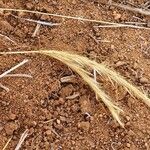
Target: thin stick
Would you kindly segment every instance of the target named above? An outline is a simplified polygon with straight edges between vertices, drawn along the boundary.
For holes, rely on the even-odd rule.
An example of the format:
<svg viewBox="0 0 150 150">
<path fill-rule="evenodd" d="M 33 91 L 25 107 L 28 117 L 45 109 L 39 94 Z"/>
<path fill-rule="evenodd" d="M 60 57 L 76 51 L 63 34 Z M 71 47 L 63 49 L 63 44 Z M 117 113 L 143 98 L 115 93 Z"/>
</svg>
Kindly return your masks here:
<svg viewBox="0 0 150 150">
<path fill-rule="evenodd" d="M 15 44 L 18 44 L 16 42 L 11 39 L 7 36 L 2 34 L 0 34 L 1 37 L 3 37 L 11 42 Z"/>
<path fill-rule="evenodd" d="M 127 10 L 137 13 L 138 13 L 149 16 L 150 15 L 150 11 L 149 10 L 145 10 L 143 9 L 130 6 L 122 4 L 117 4 L 119 3 L 112 2 L 111 5 L 117 7 Z"/>
<path fill-rule="evenodd" d="M 86 22 L 92 22 L 104 24 L 111 25 L 115 25 L 117 27 L 130 27 L 132 28 L 133 26 L 125 26 L 127 25 L 111 22 L 105 21 L 93 19 L 89 19 L 80 17 L 69 16 L 57 14 L 47 13 L 36 11 L 28 10 L 18 9 L 4 8 L 0 8 L 0 11 L 8 11 L 23 12 L 35 14 L 38 14 L 52 16 L 56 17 L 69 19 L 78 20 Z M 148 29 L 150 28 L 145 28 L 139 27 L 140 30 L 141 29 Z M 134 28 L 135 28 L 137 27 L 138 29 L 138 27 L 139 26 L 134 26 Z"/>
<path fill-rule="evenodd" d="M 20 149 L 22 144 L 25 140 L 28 135 L 29 130 L 27 129 L 26 129 L 23 134 L 22 134 L 20 139 L 15 149 L 15 150 L 19 150 Z"/>
<path fill-rule="evenodd" d="M 13 136 L 11 136 L 7 142 L 2 150 L 5 150 L 12 139 Z"/>
<path fill-rule="evenodd" d="M 23 65 L 29 61 L 26 59 L 24 60 L 20 63 L 8 70 L 0 75 L 0 79 L 1 78 L 13 71 L 19 67 Z"/>
</svg>

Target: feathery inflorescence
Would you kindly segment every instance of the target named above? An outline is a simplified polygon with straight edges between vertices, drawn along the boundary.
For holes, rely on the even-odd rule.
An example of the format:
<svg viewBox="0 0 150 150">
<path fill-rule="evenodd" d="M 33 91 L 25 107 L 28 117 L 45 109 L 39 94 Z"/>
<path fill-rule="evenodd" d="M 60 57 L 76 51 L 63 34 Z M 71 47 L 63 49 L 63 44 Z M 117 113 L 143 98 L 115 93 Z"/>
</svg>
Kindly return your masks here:
<svg viewBox="0 0 150 150">
<path fill-rule="evenodd" d="M 84 81 L 88 84 L 98 97 L 100 99 L 101 99 L 110 111 L 115 120 L 123 127 L 124 127 L 124 125 L 121 120 L 119 114 L 124 111 L 121 109 L 113 103 L 111 98 L 105 93 L 97 82 L 96 83 L 90 71 L 88 70 L 91 69 L 91 70 L 95 69 L 98 74 L 103 75 L 106 77 L 107 77 L 114 81 L 118 84 L 122 86 L 130 93 L 136 97 L 142 99 L 144 103 L 146 103 L 149 107 L 150 105 L 150 99 L 135 86 L 130 83 L 123 77 L 118 73 L 113 70 L 108 68 L 108 67 L 103 64 L 97 63 L 96 61 L 88 59 L 87 57 L 82 56 L 68 52 L 63 51 L 51 50 L 43 50 L 39 51 L 33 51 L 5 52 L 0 52 L 0 54 L 19 54 L 34 53 L 38 53 L 42 54 L 47 55 L 58 60 L 62 62 L 68 66 L 74 71 L 80 75 Z"/>
</svg>

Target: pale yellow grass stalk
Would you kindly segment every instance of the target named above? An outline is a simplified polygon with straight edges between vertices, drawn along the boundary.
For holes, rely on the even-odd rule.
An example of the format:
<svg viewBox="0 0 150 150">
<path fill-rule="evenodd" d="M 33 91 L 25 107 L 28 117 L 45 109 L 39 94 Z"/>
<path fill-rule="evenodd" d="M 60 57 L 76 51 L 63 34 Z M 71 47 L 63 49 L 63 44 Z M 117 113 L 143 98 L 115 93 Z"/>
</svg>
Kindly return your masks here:
<svg viewBox="0 0 150 150">
<path fill-rule="evenodd" d="M 119 84 L 121 85 L 131 93 L 135 96 L 142 99 L 149 107 L 150 105 L 150 99 L 144 94 L 136 87 L 132 85 L 132 84 L 128 82 L 120 75 L 113 70 L 109 69 L 108 67 L 103 64 L 100 64 L 95 61 L 93 61 L 83 56 L 77 55 L 78 54 L 73 54 L 68 52 L 52 50 L 44 50 L 40 51 L 33 51 L 13 52 L 0 52 L 0 54 L 19 54 L 34 53 L 38 53 L 42 54 L 47 55 L 61 61 L 62 62 L 67 65 L 73 70 L 79 74 L 87 84 L 91 87 L 98 97 L 99 98 L 103 101 L 110 111 L 116 121 L 123 127 L 124 125 L 121 121 L 119 114 L 122 110 L 114 104 L 112 102 L 111 98 L 103 91 L 98 83 L 94 81 L 92 74 L 88 71 L 89 67 L 91 70 L 95 69 L 97 73 L 98 73 L 107 77 Z"/>
<path fill-rule="evenodd" d="M 11 140 L 12 140 L 12 135 L 8 140 L 6 144 L 5 145 L 2 150 L 5 150 L 8 146 Z"/>
</svg>

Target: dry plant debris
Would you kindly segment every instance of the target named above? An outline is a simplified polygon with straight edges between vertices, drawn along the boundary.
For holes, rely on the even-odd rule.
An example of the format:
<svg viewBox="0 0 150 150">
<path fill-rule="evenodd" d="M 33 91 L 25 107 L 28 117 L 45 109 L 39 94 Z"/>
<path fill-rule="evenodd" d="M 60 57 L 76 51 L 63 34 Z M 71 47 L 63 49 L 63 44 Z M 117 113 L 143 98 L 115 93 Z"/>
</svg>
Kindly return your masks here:
<svg viewBox="0 0 150 150">
<path fill-rule="evenodd" d="M 100 75 L 107 77 L 118 84 L 124 87 L 124 89 L 128 91 L 131 94 L 138 98 L 142 99 L 144 103 L 146 103 L 149 107 L 150 105 L 150 100 L 147 95 L 143 93 L 136 87 L 124 79 L 124 77 L 123 77 L 113 70 L 109 69 L 108 67 L 103 64 L 100 64 L 85 57 L 75 54 L 69 53 L 64 51 L 50 50 L 44 50 L 40 51 L 30 51 L 6 52 L 0 52 L 0 54 L 22 54 L 37 53 L 47 55 L 58 60 L 62 62 L 68 66 L 74 71 L 78 73 L 82 78 L 91 88 L 95 93 L 99 99 L 101 99 L 108 108 L 110 111 L 115 120 L 123 127 L 124 127 L 124 125 L 121 120 L 119 116 L 120 112 L 123 112 L 123 110 L 121 109 L 113 103 L 111 98 L 105 93 L 97 82 L 96 83 L 94 78 L 93 77 L 93 73 L 92 75 L 90 71 L 89 73 L 89 67 L 92 71 L 94 69 Z"/>
<path fill-rule="evenodd" d="M 138 8 L 131 6 L 122 4 L 114 3 L 116 2 L 111 2 L 110 5 L 123 9 L 137 13 L 141 13 L 139 14 L 150 16 L 150 11 L 149 10 L 141 9 L 143 8 Z"/>
<path fill-rule="evenodd" d="M 10 74 L 10 73 L 23 65 L 29 61 L 26 59 L 24 60 L 18 64 L 6 71 L 4 73 L 0 74 L 0 79 L 6 77 L 19 77 L 32 78 L 32 76 L 27 74 Z M 0 83 L 0 87 L 7 91 L 8 93 L 9 90 L 10 89 Z"/>
<path fill-rule="evenodd" d="M 15 149 L 15 150 L 19 150 L 21 147 L 21 146 L 25 140 L 28 135 L 29 130 L 27 129 L 26 129 L 21 136 L 19 141 Z"/>
<path fill-rule="evenodd" d="M 14 44 L 16 44 L 16 42 L 11 39 L 7 36 L 2 34 L 0 34 L 0 36 L 5 38 L 7 40 L 13 43 Z"/>
<path fill-rule="evenodd" d="M 6 149 L 8 145 L 12 139 L 13 136 L 11 136 L 8 140 L 6 144 L 5 145 L 2 150 L 6 150 Z"/>
<path fill-rule="evenodd" d="M 32 37 L 35 37 L 38 32 L 39 32 L 41 25 L 48 26 L 50 27 L 62 25 L 59 23 L 54 23 L 40 20 L 29 19 L 27 18 L 20 17 L 13 15 L 12 14 L 13 17 L 27 21 L 38 24 L 36 26 L 33 34 Z"/>
<path fill-rule="evenodd" d="M 0 11 L 7 11 L 22 12 L 36 14 L 51 16 L 56 17 L 62 18 L 69 19 L 77 20 L 85 22 L 91 22 L 101 24 L 103 25 L 98 25 L 93 27 L 102 27 L 107 28 L 105 27 L 112 28 L 120 28 L 124 27 L 139 29 L 145 29 L 150 30 L 150 28 L 142 26 L 135 25 L 133 24 L 134 25 L 122 23 L 109 22 L 107 21 L 93 19 L 89 19 L 81 17 L 77 17 L 64 15 L 57 14 L 47 13 L 36 11 L 29 10 L 19 9 L 4 8 L 0 8 Z M 27 19 L 28 21 L 37 22 L 37 21 L 29 19 Z M 41 24 L 44 23 L 40 21 L 39 23 Z M 45 24 L 47 24 L 46 21 Z"/>
</svg>

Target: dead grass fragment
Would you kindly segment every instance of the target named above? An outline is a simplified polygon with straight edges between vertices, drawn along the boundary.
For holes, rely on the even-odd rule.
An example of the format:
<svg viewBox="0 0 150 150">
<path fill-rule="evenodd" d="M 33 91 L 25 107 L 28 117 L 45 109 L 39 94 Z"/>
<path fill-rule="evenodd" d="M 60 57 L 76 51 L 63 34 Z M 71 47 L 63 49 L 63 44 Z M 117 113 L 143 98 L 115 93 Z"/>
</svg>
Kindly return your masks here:
<svg viewBox="0 0 150 150">
<path fill-rule="evenodd" d="M 0 82 L 0 88 L 4 89 L 6 92 L 9 92 L 9 88 L 8 88 L 2 84 Z"/>
<path fill-rule="evenodd" d="M 61 80 L 60 78 L 61 83 L 65 83 L 70 82 L 75 79 L 75 76 L 73 75 L 69 76 L 62 77 Z"/>
<path fill-rule="evenodd" d="M 21 136 L 19 141 L 15 149 L 15 150 L 19 150 L 21 147 L 23 143 L 28 135 L 29 130 L 27 129 L 26 129 Z"/>
<path fill-rule="evenodd" d="M 16 45 L 17 45 L 17 43 L 7 36 L 2 34 L 0 34 L 0 37 L 2 37 Z"/>
<path fill-rule="evenodd" d="M 67 95 L 66 99 L 71 100 L 76 98 L 80 96 L 80 93 L 78 92 L 76 93 L 72 94 L 74 95 L 68 96 Z"/>
<path fill-rule="evenodd" d="M 148 10 L 147 10 L 140 8 L 135 7 L 127 5 L 117 3 L 113 2 L 109 5 L 111 5 L 119 8 L 130 11 L 144 15 L 149 16 L 150 16 L 150 11 Z"/>
<path fill-rule="evenodd" d="M 0 79 L 6 77 L 19 77 L 32 78 L 32 76 L 27 74 L 10 74 L 10 73 L 23 65 L 29 61 L 26 59 L 23 60 L 23 61 L 11 68 L 4 72 L 5 73 L 0 74 Z M 9 92 L 9 88 L 8 88 L 2 84 L 0 82 L 0 87 L 6 91 Z"/>
<path fill-rule="evenodd" d="M 13 136 L 11 136 L 8 140 L 6 144 L 5 145 L 2 150 L 6 150 L 6 148 L 7 148 L 9 144 L 12 139 Z"/>
</svg>

